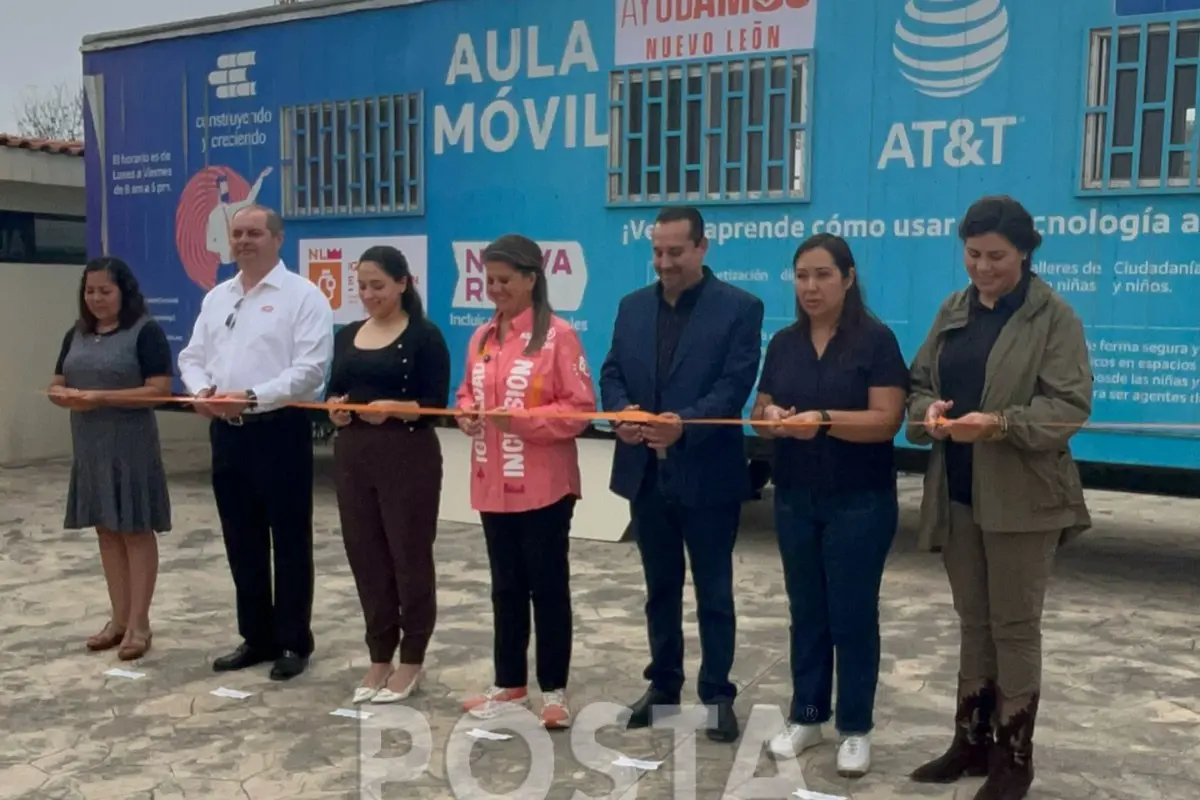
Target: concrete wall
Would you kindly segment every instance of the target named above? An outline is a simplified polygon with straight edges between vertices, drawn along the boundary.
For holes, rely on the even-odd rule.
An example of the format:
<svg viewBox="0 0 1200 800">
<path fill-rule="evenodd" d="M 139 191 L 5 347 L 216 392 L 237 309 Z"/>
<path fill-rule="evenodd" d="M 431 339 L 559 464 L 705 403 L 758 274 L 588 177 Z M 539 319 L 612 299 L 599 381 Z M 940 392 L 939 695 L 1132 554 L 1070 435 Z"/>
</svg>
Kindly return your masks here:
<svg viewBox="0 0 1200 800">
<path fill-rule="evenodd" d="M 53 214 L 83 217 L 86 212 L 86 201 L 84 192 L 80 189 L 67 187 L 4 180 L 0 177 L 0 210 L 35 213 Z"/>
<path fill-rule="evenodd" d="M 71 452 L 68 412 L 51 404 L 43 393 L 49 383 L 64 334 L 76 319 L 78 290 L 82 267 L 74 266 L 0 264 L 0 391 L 0 466 L 9 466 L 43 459 L 69 456 Z M 194 414 L 159 411 L 160 432 L 165 441 L 196 441 L 198 445 L 207 448 L 206 421 Z"/>
<path fill-rule="evenodd" d="M 7 147 L 0 151 L 0 180 L 21 182 L 46 186 L 83 188 L 85 174 L 82 157 L 66 155 L 13 147 Z"/>
<path fill-rule="evenodd" d="M 77 318 L 79 285 L 83 266 L 32 265 L 0 263 L 0 462 L 0 466 L 12 466 L 33 461 L 70 456 L 71 448 L 68 412 L 51 404 L 45 396 L 64 335 Z M 0 210 L 84 216 L 86 206 L 83 158 L 0 147 Z M 160 434 L 165 442 L 194 442 L 207 450 L 207 422 L 195 414 L 159 411 Z"/>
<path fill-rule="evenodd" d="M 0 210 L 83 216 L 86 210 L 86 195 L 84 189 L 84 167 L 83 158 L 0 146 Z"/>
</svg>

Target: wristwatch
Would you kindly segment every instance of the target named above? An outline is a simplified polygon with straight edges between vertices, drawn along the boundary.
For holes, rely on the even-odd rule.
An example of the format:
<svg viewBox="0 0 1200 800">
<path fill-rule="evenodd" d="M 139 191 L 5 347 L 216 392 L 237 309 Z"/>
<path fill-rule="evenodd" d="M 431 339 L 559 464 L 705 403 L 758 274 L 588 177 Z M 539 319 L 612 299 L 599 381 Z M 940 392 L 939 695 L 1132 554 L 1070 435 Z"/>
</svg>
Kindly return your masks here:
<svg viewBox="0 0 1200 800">
<path fill-rule="evenodd" d="M 248 408 L 256 408 L 258 404 L 258 399 L 256 393 L 252 390 L 246 390 L 245 395 L 248 404 Z"/>
<path fill-rule="evenodd" d="M 826 436 L 828 432 L 828 428 L 832 421 L 831 417 L 828 411 L 823 409 L 819 411 L 821 419 L 821 424 L 818 429 L 818 436 Z"/>
<path fill-rule="evenodd" d="M 1009 423 L 1006 416 L 1001 413 L 994 413 L 990 414 L 994 421 L 995 428 L 991 434 L 984 439 L 988 441 L 994 442 L 1003 440 L 1007 437 L 1009 429 Z"/>
</svg>

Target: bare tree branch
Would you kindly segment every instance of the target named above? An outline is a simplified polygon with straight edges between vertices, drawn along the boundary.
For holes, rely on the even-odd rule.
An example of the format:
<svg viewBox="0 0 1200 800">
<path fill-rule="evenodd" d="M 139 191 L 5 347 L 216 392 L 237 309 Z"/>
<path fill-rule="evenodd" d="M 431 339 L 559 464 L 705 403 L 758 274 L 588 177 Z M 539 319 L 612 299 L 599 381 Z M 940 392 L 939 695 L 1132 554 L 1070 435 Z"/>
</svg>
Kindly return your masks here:
<svg viewBox="0 0 1200 800">
<path fill-rule="evenodd" d="M 84 134 L 83 109 L 83 93 L 81 88 L 72 88 L 64 84 L 60 84 L 48 90 L 29 90 L 18 110 L 18 134 L 26 137 L 70 141 L 82 141 Z"/>
</svg>

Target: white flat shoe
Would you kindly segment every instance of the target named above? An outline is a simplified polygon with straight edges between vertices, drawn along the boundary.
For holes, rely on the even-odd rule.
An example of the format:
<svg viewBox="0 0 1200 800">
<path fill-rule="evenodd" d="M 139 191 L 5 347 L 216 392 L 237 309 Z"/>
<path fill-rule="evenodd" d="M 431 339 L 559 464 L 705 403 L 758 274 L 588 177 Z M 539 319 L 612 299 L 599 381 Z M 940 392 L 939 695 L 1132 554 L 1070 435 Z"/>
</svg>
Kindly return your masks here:
<svg viewBox="0 0 1200 800">
<path fill-rule="evenodd" d="M 424 676 L 424 669 L 418 671 L 408 686 L 402 692 L 396 692 L 389 689 L 385 686 L 377 692 L 370 702 L 374 704 L 389 704 L 403 701 L 409 698 L 413 693 L 417 691 L 420 683 Z"/>
<path fill-rule="evenodd" d="M 352 700 L 352 704 L 360 704 L 370 702 L 383 690 L 387 683 L 395 672 L 390 672 L 379 686 L 365 686 L 361 685 L 355 689 Z"/>
<path fill-rule="evenodd" d="M 352 701 L 353 704 L 362 704 L 372 701 L 378 694 L 380 690 L 374 687 L 362 686 L 355 689 Z"/>
</svg>

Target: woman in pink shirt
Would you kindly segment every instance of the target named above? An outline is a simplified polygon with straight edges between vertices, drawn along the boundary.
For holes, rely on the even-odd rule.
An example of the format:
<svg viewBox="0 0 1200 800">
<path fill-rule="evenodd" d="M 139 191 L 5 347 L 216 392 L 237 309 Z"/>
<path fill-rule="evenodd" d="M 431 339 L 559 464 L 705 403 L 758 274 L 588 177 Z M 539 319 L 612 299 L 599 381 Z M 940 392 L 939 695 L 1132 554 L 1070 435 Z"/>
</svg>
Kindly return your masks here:
<svg viewBox="0 0 1200 800">
<path fill-rule="evenodd" d="M 495 304 L 495 316 L 472 335 L 463 382 L 457 393 L 457 408 L 469 411 L 508 410 L 512 416 L 459 416 L 459 427 L 473 439 L 470 474 L 472 507 L 480 513 L 490 563 L 494 620 L 494 685 L 464 704 L 465 710 L 483 719 L 529 703 L 527 653 L 530 636 L 530 604 L 536 629 L 536 671 L 542 698 L 541 720 L 547 728 L 567 727 L 571 721 L 565 695 L 572 647 L 573 625 L 569 581 L 569 535 L 574 506 L 581 493 L 576 437 L 590 424 L 587 420 L 556 418 L 545 413 L 595 411 L 596 398 L 582 346 L 571 324 L 552 313 L 540 245 L 521 235 L 505 235 L 484 250 L 488 297 Z M 538 415 L 521 415 L 524 409 L 537 409 Z"/>
</svg>

